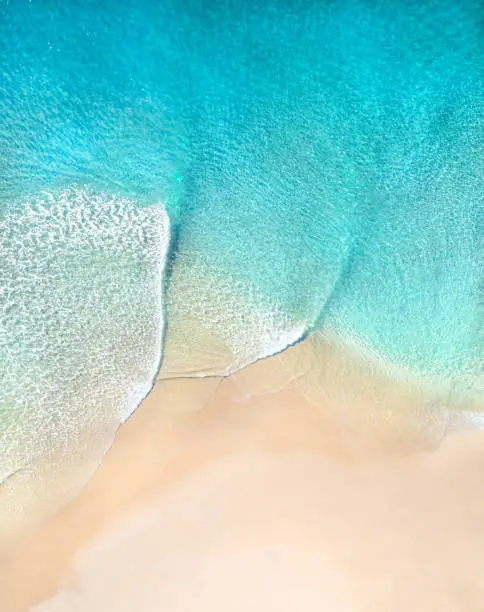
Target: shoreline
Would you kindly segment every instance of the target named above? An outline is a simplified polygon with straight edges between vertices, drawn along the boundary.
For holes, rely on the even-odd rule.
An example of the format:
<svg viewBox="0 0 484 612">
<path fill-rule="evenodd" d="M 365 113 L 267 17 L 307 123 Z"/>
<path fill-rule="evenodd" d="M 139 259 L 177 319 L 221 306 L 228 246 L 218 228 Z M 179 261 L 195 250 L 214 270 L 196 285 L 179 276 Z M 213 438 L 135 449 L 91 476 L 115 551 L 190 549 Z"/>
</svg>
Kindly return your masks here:
<svg viewBox="0 0 484 612">
<path fill-rule="evenodd" d="M 433 486 L 427 466 L 449 461 L 450 479 L 455 478 L 452 463 L 457 447 L 457 461 L 467 461 L 478 467 L 484 456 L 484 432 L 456 435 L 442 443 L 441 423 L 437 422 L 437 440 L 421 434 L 422 413 L 415 409 L 415 402 L 422 399 L 420 392 L 388 382 L 375 374 L 368 380 L 368 370 L 327 347 L 318 356 L 324 368 L 308 369 L 308 364 L 315 364 L 314 348 L 305 341 L 273 357 L 262 360 L 228 377 L 159 380 L 151 393 L 117 432 L 115 441 L 99 468 L 79 496 L 33 529 L 0 557 L 1 592 L 6 602 L 5 612 L 20 612 L 53 596 L 70 575 L 77 556 L 105 533 L 113 529 L 123 533 L 122 520 L 138 508 L 158 507 L 165 496 L 206 472 L 237 462 L 250 476 L 261 456 L 290 465 L 298 456 L 333 466 L 340 475 L 337 486 L 363 472 L 376 480 L 378 487 L 409 486 L 408 470 L 418 479 L 430 478 L 426 485 Z M 298 479 L 291 478 L 283 489 L 290 493 Z M 393 416 L 380 402 L 394 401 Z M 446 471 L 441 472 L 436 480 L 446 483 Z M 322 467 L 324 478 L 328 478 L 327 467 Z M 475 511 L 471 503 L 468 510 L 472 517 Z M 284 470 L 275 480 L 284 479 Z M 413 502 L 418 505 L 419 499 L 416 493 Z M 346 501 L 340 509 L 346 513 Z"/>
</svg>

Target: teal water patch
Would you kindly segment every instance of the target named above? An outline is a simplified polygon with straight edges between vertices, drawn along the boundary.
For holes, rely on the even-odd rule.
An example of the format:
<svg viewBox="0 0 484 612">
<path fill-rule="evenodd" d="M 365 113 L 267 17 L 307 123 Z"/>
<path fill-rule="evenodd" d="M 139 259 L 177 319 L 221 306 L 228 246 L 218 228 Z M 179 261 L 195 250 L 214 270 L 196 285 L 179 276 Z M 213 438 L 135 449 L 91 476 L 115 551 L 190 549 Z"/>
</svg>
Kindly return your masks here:
<svg viewBox="0 0 484 612">
<path fill-rule="evenodd" d="M 312 330 L 327 330 L 358 341 L 406 369 L 472 389 L 479 385 L 482 347 L 482 239 L 484 55 L 481 8 L 477 0 L 406 2 L 331 1 L 326 3 L 273 0 L 262 3 L 232 0 L 210 3 L 199 0 L 72 2 L 0 2 L 0 213 L 8 227 L 14 202 L 34 201 L 43 193 L 71 193 L 76 184 L 86 196 L 57 200 L 50 214 L 69 219 L 89 202 L 92 225 L 99 212 L 98 230 L 119 221 L 103 217 L 104 198 L 131 203 L 130 229 L 163 203 L 171 218 L 172 232 L 168 274 L 168 338 L 177 352 L 178 371 L 214 371 L 202 350 L 193 364 L 196 333 L 183 334 L 185 318 L 198 313 L 206 344 L 221 337 L 229 349 L 217 363 L 218 371 L 232 371 L 252 360 L 277 351 Z M 20 287 L 7 313 L 7 332 L 7 369 L 26 369 L 42 329 L 62 347 L 66 337 L 49 327 L 58 300 L 67 300 L 66 312 L 77 331 L 92 313 L 78 297 L 99 271 L 99 292 L 118 303 L 118 324 L 126 317 L 131 331 L 152 329 L 153 312 L 143 314 L 141 294 L 155 277 L 134 271 L 134 250 L 145 253 L 145 242 L 135 239 L 126 258 L 98 244 L 93 255 L 76 254 L 54 294 L 43 293 L 41 276 Z M 115 360 L 116 346 L 80 340 L 79 361 Z M 32 242 L 29 258 L 48 251 L 52 242 L 47 231 Z M 1 242 L 13 254 L 23 233 L 18 223 L 14 239 L 8 229 Z M 9 396 L 31 404 L 25 385 L 10 384 Z M 42 303 L 34 326 L 14 313 L 26 311 Z M 11 346 L 21 324 L 25 326 L 24 340 Z M 2 262 L 7 275 L 16 269 L 13 259 Z M 51 257 L 53 268 L 60 266 L 57 251 Z"/>
<path fill-rule="evenodd" d="M 274 2 L 260 6 L 225 2 L 197 17 L 191 38 L 196 50 L 193 60 L 194 103 L 199 105 L 198 147 L 186 175 L 186 196 L 182 216 L 179 251 L 203 255 L 205 261 L 263 295 L 305 329 L 326 329 L 357 340 L 408 371 L 463 387 L 481 386 L 482 328 L 483 143 L 483 79 L 484 49 L 479 8 L 476 2 L 402 3 L 331 2 L 325 5 Z M 205 298 L 208 312 L 215 302 L 210 295 Z"/>
<path fill-rule="evenodd" d="M 21 0 L 13 3 L 0 2 L 0 175 L 0 197 L 3 202 L 33 194 L 43 189 L 64 188 L 72 184 L 88 185 L 95 189 L 135 198 L 138 203 L 172 202 L 175 207 L 179 194 L 178 176 L 189 156 L 190 136 L 185 126 L 187 109 L 174 102 L 184 97 L 184 57 L 177 51 L 170 34 L 171 24 L 177 22 L 175 9 L 160 10 L 148 2 L 139 7 L 134 3 L 56 2 L 40 3 Z"/>
</svg>

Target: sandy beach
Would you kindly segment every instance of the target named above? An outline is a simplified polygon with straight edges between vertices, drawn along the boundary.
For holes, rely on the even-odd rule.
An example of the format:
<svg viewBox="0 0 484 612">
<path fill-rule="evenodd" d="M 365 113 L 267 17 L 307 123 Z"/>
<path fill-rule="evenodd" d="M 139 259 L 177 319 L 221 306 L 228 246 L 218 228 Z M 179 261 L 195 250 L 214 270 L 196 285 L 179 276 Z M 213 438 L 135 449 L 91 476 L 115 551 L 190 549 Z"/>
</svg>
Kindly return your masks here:
<svg viewBox="0 0 484 612">
<path fill-rule="evenodd" d="M 116 0 L 0 0 L 0 612 L 484 612 L 484 390 L 483 193 L 484 90 L 483 0 L 378 1 Z"/>
<path fill-rule="evenodd" d="M 284 611 L 407 612 L 478 612 L 484 603 L 484 543 L 482 474 L 484 470 L 484 432 L 459 433 L 442 440 L 443 424 L 436 417 L 423 432 L 418 409 L 421 393 L 407 384 L 391 384 L 382 373 L 369 373 L 344 359 L 334 347 L 318 348 L 325 367 L 307 369 L 307 360 L 314 363 L 314 346 L 304 343 L 226 378 L 160 380 L 144 403 L 120 429 L 100 469 L 76 499 L 2 548 L 0 572 L 1 612 L 167 611 Z"/>
</svg>

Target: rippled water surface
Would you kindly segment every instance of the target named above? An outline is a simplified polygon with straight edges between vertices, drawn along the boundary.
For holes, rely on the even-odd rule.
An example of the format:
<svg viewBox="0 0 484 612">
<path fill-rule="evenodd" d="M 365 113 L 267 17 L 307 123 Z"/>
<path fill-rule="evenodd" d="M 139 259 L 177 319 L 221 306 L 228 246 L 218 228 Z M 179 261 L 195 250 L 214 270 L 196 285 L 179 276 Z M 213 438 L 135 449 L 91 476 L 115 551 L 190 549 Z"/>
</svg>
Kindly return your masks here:
<svg viewBox="0 0 484 612">
<path fill-rule="evenodd" d="M 10 479 L 54 449 L 68 455 L 90 451 L 79 431 L 97 432 L 102 453 L 116 428 L 148 392 L 161 365 L 162 376 L 225 373 L 276 352 L 308 334 L 330 334 L 377 357 L 391 371 L 428 381 L 442 389 L 443 402 L 459 396 L 476 397 L 482 389 L 482 294 L 484 58 L 482 7 L 477 0 L 350 2 L 199 0 L 72 2 L 4 1 L 0 2 L 0 264 L 2 320 L 2 402 L 0 421 L 2 478 Z"/>
</svg>

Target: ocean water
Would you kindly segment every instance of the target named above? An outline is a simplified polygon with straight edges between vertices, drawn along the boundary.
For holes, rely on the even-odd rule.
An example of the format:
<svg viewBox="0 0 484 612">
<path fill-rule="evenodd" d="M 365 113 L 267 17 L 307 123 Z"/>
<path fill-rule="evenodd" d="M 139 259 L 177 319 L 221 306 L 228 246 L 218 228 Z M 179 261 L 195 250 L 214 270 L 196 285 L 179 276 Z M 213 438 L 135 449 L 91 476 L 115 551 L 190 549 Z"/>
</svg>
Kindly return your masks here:
<svg viewBox="0 0 484 612">
<path fill-rule="evenodd" d="M 9 484 L 54 451 L 64 458 L 91 452 L 93 438 L 100 458 L 118 426 L 148 393 L 158 372 L 162 376 L 225 374 L 279 351 L 309 335 L 332 335 L 375 356 L 392 371 L 440 386 L 445 402 L 460 396 L 477 397 L 483 390 L 483 363 L 484 25 L 480 0 L 376 1 L 220 0 L 68 1 L 0 0 L 0 267 L 2 320 L 0 436 L 2 453 L 0 479 Z"/>
</svg>

